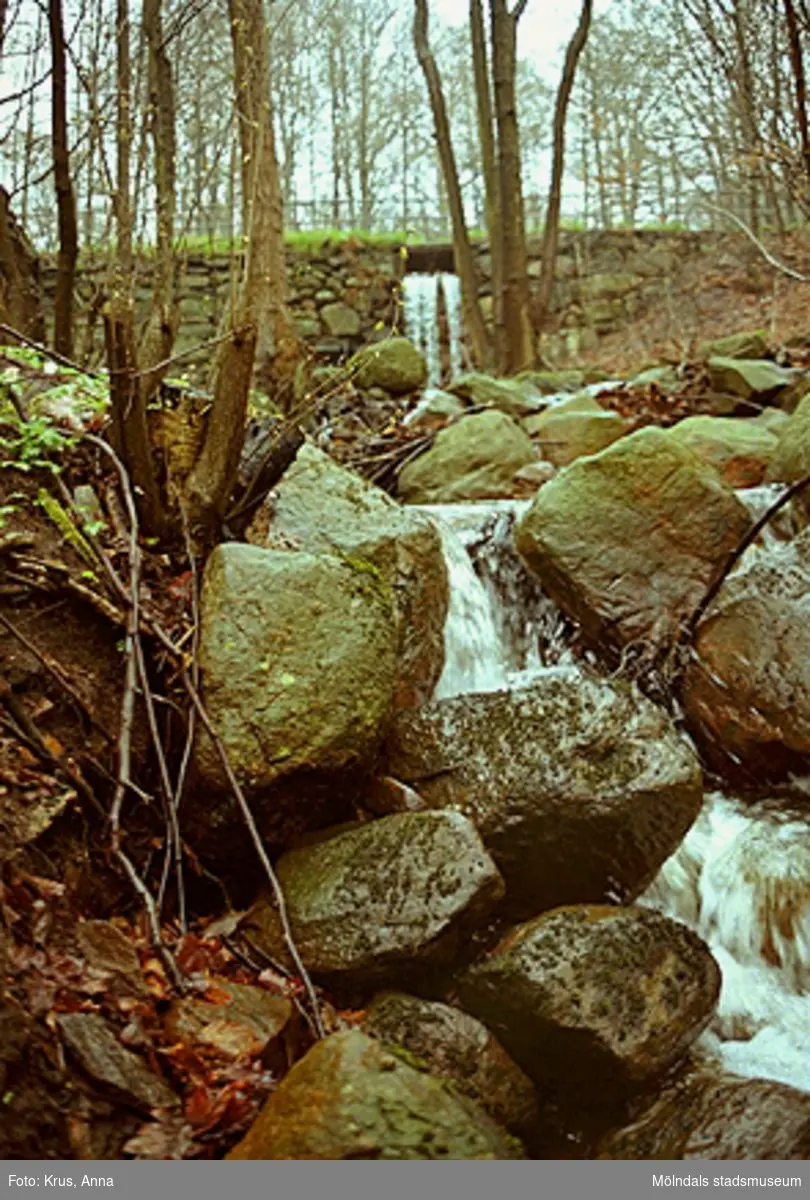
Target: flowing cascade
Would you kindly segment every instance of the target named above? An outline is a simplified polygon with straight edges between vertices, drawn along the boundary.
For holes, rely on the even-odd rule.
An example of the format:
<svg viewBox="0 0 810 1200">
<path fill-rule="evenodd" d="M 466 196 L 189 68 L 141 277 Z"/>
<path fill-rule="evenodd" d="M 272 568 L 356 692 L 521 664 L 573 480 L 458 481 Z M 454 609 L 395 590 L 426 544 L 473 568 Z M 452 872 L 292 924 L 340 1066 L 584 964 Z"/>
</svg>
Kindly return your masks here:
<svg viewBox="0 0 810 1200">
<path fill-rule="evenodd" d="M 724 976 L 720 1002 L 711 1026 L 698 1042 L 698 1049 L 726 1070 L 743 1077 L 773 1079 L 810 1092 L 810 826 L 806 812 L 774 799 L 747 805 L 718 792 L 707 795 L 702 814 L 640 901 L 694 928 L 709 945 Z M 450 581 L 450 605 L 445 627 L 445 666 L 434 696 L 438 699 L 467 693 L 516 688 L 542 673 L 580 670 L 571 646 L 573 629 L 520 560 L 513 546 L 513 528 L 527 502 L 498 501 L 473 504 L 423 506 L 440 530 Z M 774 497 L 768 488 L 742 494 L 756 518 Z M 747 554 L 761 553 L 756 545 Z"/>
<path fill-rule="evenodd" d="M 451 380 L 462 371 L 462 327 L 460 282 L 457 276 L 449 273 L 426 273 L 414 272 L 405 275 L 402 282 L 403 303 L 406 334 L 425 356 L 428 367 L 428 386 L 438 386 L 442 377 L 442 353 L 439 314 L 441 292 L 447 321 L 449 372 Z"/>
</svg>

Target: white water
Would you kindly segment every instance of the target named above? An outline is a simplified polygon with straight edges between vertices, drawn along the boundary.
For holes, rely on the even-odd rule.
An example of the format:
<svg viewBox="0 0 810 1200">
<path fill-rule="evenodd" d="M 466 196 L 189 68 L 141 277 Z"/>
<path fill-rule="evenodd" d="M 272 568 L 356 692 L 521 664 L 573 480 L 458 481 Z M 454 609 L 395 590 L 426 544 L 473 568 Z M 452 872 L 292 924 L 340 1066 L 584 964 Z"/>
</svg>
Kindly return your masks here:
<svg viewBox="0 0 810 1200">
<path fill-rule="evenodd" d="M 505 500 L 476 504 L 421 506 L 420 510 L 435 520 L 441 536 L 450 579 L 450 606 L 445 628 L 445 665 L 435 693 L 437 699 L 465 693 L 500 690 L 518 684 L 547 669 L 574 665 L 574 658 L 566 640 L 567 626 L 562 614 L 518 556 L 513 543 L 514 524 L 530 502 Z"/>
<path fill-rule="evenodd" d="M 442 369 L 439 318 L 439 294 L 443 294 L 449 341 L 448 350 L 451 380 L 462 372 L 462 316 L 460 282 L 457 276 L 449 273 L 423 273 L 415 272 L 404 275 L 402 283 L 403 303 L 406 333 L 425 356 L 428 367 L 428 386 L 437 386 L 441 381 Z"/>
<path fill-rule="evenodd" d="M 697 1046 L 729 1071 L 745 1077 L 775 1079 L 810 1092 L 810 810 L 792 811 L 776 800 L 747 806 L 719 793 L 711 793 L 696 823 L 641 901 L 693 927 L 710 946 L 723 975 L 721 999 L 712 1024 Z M 445 664 L 435 698 L 514 687 L 529 677 L 553 670 L 577 670 L 576 660 L 569 647 L 571 632 L 558 610 L 517 556 L 512 539 L 514 523 L 529 502 L 503 501 L 474 504 L 423 506 L 440 529 L 450 577 L 450 606 L 445 631 Z M 775 497 L 750 488 L 745 498 L 755 516 Z"/>
</svg>

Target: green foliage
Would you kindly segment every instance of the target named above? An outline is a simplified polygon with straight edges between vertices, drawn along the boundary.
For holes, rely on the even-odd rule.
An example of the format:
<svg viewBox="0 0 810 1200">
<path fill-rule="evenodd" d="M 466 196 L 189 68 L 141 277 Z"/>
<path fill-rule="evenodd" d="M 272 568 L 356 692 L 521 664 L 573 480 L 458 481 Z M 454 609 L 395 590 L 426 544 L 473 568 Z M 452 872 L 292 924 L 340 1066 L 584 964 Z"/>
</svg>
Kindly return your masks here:
<svg viewBox="0 0 810 1200">
<path fill-rule="evenodd" d="M 46 417 L 36 417 L 24 423 L 17 421 L 15 433 L 9 435 L 0 435 L 0 466 L 13 468 L 26 472 L 36 469 L 44 469 L 56 473 L 60 470 L 60 465 L 53 459 L 75 444 L 76 439 L 57 427 Z"/>
</svg>

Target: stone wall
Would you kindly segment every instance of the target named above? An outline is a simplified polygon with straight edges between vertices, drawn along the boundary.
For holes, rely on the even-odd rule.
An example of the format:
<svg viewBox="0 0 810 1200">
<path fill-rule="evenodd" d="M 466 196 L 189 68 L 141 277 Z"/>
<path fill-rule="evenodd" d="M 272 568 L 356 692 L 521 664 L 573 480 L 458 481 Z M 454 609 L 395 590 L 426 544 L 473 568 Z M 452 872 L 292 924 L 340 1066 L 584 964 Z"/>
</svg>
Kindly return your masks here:
<svg viewBox="0 0 810 1200">
<path fill-rule="evenodd" d="M 663 284 L 691 259 L 736 236 L 705 232 L 615 231 L 600 232 L 565 232 L 561 234 L 556 283 L 552 298 L 552 337 L 556 351 L 573 355 L 597 351 L 600 336 L 618 330 L 662 294 Z M 288 251 L 291 308 L 300 334 L 319 355 L 335 359 L 402 323 L 397 283 L 405 270 L 445 270 L 453 255 L 447 245 L 412 247 L 405 258 L 398 247 L 326 242 L 318 249 Z M 235 285 L 234 268 L 239 262 L 227 255 L 192 255 L 185 260 L 180 285 L 182 324 L 176 350 L 182 351 L 215 337 Z M 101 263 L 80 269 L 79 291 L 85 311 L 103 284 L 105 267 Z M 485 317 L 491 321 L 490 262 L 486 244 L 476 247 Z M 139 265 L 136 297 L 141 318 L 148 303 L 153 262 L 146 258 Z M 43 279 L 49 307 L 55 273 L 53 263 L 43 263 Z M 539 245 L 530 246 L 529 275 L 534 284 L 539 276 Z M 93 333 L 95 347 L 101 351 L 101 330 L 99 321 Z M 740 250 L 748 244 L 739 234 Z"/>
</svg>

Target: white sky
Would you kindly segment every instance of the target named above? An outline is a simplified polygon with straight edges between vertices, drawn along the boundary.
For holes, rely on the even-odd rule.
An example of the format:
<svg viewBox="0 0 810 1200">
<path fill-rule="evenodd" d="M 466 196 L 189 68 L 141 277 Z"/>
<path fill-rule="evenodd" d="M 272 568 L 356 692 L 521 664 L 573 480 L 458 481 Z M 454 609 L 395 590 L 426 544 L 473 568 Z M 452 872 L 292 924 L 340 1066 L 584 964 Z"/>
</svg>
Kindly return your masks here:
<svg viewBox="0 0 810 1200">
<path fill-rule="evenodd" d="M 579 0 L 529 0 L 528 6 L 520 21 L 518 28 L 518 54 L 532 60 L 541 75 L 551 83 L 555 82 L 559 73 L 566 45 L 576 26 L 581 5 Z M 464 24 L 469 18 L 469 0 L 435 0 L 431 6 L 441 17 L 444 22 L 454 25 Z M 610 5 L 611 0 L 594 0 L 594 18 L 602 15 Z"/>
</svg>

